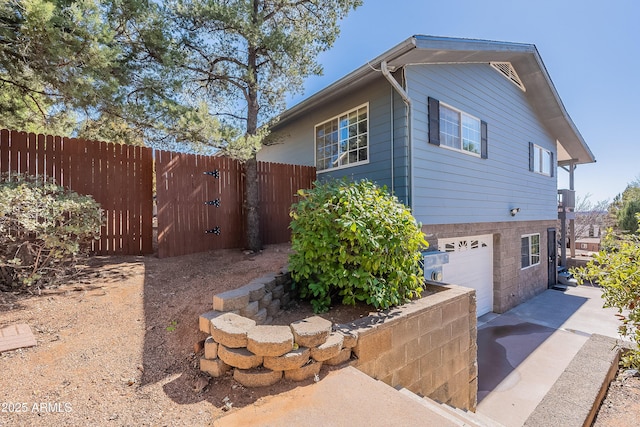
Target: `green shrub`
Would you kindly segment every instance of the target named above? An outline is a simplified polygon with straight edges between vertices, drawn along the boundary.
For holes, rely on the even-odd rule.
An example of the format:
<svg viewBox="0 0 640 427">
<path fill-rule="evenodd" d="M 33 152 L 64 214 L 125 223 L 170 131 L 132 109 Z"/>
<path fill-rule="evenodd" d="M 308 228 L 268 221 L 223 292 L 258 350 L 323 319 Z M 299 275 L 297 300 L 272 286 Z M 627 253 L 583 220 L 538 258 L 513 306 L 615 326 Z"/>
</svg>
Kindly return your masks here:
<svg viewBox="0 0 640 427">
<path fill-rule="evenodd" d="M 603 292 L 602 297 L 605 301 L 604 307 L 614 307 L 618 309 L 617 317 L 622 321 L 619 329 L 620 335 L 636 343 L 636 348 L 628 352 L 624 352 L 621 361 L 622 366 L 640 369 L 640 306 L 640 237 L 636 235 L 615 235 L 610 228 L 603 242 L 603 248 L 585 267 L 572 269 L 580 284 L 586 280 L 595 282 L 602 286 Z"/>
<path fill-rule="evenodd" d="M 421 295 L 424 278 L 420 266 L 421 250 L 428 245 L 419 225 L 406 207 L 388 193 L 367 180 L 351 183 L 343 180 L 318 183 L 312 190 L 299 190 L 300 201 L 292 207 L 291 217 L 292 243 L 293 254 L 289 258 L 289 267 L 301 297 L 310 298 L 315 312 L 327 311 L 332 301 L 340 297 L 343 304 L 355 304 L 358 300 L 382 309 L 404 303 Z"/>
<path fill-rule="evenodd" d="M 638 230 L 638 221 L 636 220 L 636 216 L 640 211 L 640 200 L 635 199 L 633 200 L 629 200 L 624 203 L 623 207 L 617 214 L 618 225 L 621 229 L 635 234 Z"/>
<path fill-rule="evenodd" d="M 50 180 L 14 174 L 10 176 L 4 175 L 0 177 L 0 290 L 9 290 L 51 284 L 68 275 L 73 269 L 78 255 L 86 249 L 91 240 L 99 238 L 102 221 L 102 213 L 99 205 L 89 196 L 83 196 L 60 187 Z"/>
</svg>

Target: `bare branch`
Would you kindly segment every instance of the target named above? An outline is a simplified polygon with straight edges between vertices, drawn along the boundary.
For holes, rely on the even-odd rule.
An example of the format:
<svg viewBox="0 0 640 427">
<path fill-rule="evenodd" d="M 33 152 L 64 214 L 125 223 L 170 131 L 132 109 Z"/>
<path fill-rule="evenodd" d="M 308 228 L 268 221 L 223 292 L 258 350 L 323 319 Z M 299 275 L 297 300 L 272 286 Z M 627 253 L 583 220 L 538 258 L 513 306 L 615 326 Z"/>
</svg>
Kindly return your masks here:
<svg viewBox="0 0 640 427">
<path fill-rule="evenodd" d="M 49 92 L 37 90 L 22 84 L 20 84 L 12 80 L 6 79 L 0 77 L 0 82 L 6 83 L 16 87 L 27 93 L 33 93 L 51 97 L 56 97 L 63 98 L 60 94 Z"/>
</svg>

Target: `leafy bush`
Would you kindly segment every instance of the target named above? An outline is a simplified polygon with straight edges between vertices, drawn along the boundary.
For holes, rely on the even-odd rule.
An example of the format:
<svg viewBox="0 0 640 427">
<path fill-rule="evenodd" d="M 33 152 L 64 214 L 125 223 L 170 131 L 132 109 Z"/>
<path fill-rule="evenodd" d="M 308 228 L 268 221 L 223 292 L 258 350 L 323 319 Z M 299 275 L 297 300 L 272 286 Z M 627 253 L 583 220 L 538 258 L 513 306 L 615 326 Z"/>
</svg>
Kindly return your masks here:
<svg viewBox="0 0 640 427">
<path fill-rule="evenodd" d="M 4 175 L 0 177 L 0 290 L 9 290 L 33 286 L 37 287 L 53 283 L 69 274 L 74 266 L 77 256 L 81 254 L 91 240 L 99 238 L 102 221 L 102 213 L 99 205 L 89 196 L 83 196 L 60 187 L 50 180 L 14 174 L 10 176 Z"/>
<path fill-rule="evenodd" d="M 292 276 L 303 298 L 310 297 L 315 312 L 327 311 L 334 298 L 341 297 L 342 304 L 355 304 L 357 300 L 384 309 L 407 302 L 411 298 L 420 296 L 424 279 L 420 266 L 421 250 L 428 245 L 419 225 L 406 207 L 388 193 L 367 180 L 351 183 L 343 180 L 317 184 L 312 190 L 299 190 L 300 201 L 291 208 L 292 247 L 294 251 L 289 260 Z"/>
<path fill-rule="evenodd" d="M 581 283 L 586 280 L 593 281 L 603 287 L 604 307 L 614 307 L 618 309 L 618 317 L 622 323 L 619 329 L 620 335 L 640 345 L 640 237 L 636 235 L 616 235 L 609 229 L 603 243 L 603 249 L 584 267 L 571 270 Z M 624 353 L 621 362 L 623 366 L 640 369 L 640 350 L 637 346 L 634 350 Z"/>
</svg>

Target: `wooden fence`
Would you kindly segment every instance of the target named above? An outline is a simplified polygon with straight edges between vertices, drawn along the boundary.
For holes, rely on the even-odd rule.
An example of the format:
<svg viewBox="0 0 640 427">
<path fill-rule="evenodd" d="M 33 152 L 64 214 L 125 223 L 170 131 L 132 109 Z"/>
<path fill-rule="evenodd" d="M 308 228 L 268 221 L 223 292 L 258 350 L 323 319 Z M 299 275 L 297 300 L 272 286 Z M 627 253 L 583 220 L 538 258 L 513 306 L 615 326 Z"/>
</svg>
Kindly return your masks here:
<svg viewBox="0 0 640 427">
<path fill-rule="evenodd" d="M 106 220 L 100 240 L 94 243 L 93 252 L 101 255 L 148 254 L 153 252 L 153 173 L 155 156 L 158 241 L 158 257 L 167 257 L 224 248 L 239 248 L 244 246 L 243 202 L 244 198 L 244 174 L 241 162 L 224 157 L 202 156 L 164 151 L 153 152 L 150 148 L 0 130 L 0 172 L 11 172 L 52 177 L 59 184 L 82 194 L 92 195 L 105 211 Z M 261 237 L 264 244 L 284 243 L 290 240 L 289 211 L 298 189 L 311 187 L 316 177 L 315 168 L 311 167 L 258 162 Z"/>
<path fill-rule="evenodd" d="M 158 228 L 158 256 L 162 258 L 222 248 L 236 248 L 245 246 L 243 213 L 244 185 L 243 165 L 238 161 L 224 157 L 204 156 L 163 151 L 157 151 L 156 156 Z M 311 187 L 316 177 L 315 167 L 258 162 L 258 174 L 260 198 L 260 221 L 261 239 L 264 244 L 284 243 L 290 240 L 289 211 L 298 189 Z"/>
<path fill-rule="evenodd" d="M 266 244 L 289 242 L 292 234 L 289 228 L 290 220 L 289 214 L 291 205 L 297 201 L 297 190 L 311 188 L 313 183 L 316 179 L 316 167 L 262 162 L 258 162 L 258 173 L 260 201 L 260 226 L 262 242 Z"/>
<path fill-rule="evenodd" d="M 158 230 L 158 256 L 162 258 L 216 249 L 242 247 L 243 224 L 242 215 L 242 198 L 243 190 L 242 165 L 237 161 L 222 157 L 212 157 L 163 151 L 157 151 L 156 156 L 156 170 Z M 218 170 L 218 178 L 204 173 Z M 204 204 L 218 200 L 219 206 Z M 212 232 L 218 226 L 219 234 Z"/>
<path fill-rule="evenodd" d="M 91 195 L 101 205 L 105 215 L 105 223 L 102 228 L 101 238 L 93 243 L 92 251 L 98 255 L 143 254 L 152 253 L 152 175 L 153 171 L 152 150 L 148 148 L 76 139 L 5 130 L 0 130 L 0 173 L 22 173 L 37 176 L 45 176 L 55 179 L 56 183 L 81 194 Z"/>
</svg>

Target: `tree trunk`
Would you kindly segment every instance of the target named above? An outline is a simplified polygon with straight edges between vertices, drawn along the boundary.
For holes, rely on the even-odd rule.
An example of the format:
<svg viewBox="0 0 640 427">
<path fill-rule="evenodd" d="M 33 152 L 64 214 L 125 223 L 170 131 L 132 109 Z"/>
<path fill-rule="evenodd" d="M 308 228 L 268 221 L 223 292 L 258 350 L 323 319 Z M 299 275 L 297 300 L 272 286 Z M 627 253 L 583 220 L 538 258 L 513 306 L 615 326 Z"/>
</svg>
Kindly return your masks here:
<svg viewBox="0 0 640 427">
<path fill-rule="evenodd" d="M 245 198 L 244 202 L 245 212 L 245 232 L 246 242 L 249 249 L 255 252 L 262 249 L 262 243 L 260 238 L 259 197 L 257 162 L 256 155 L 246 161 L 244 165 L 245 173 Z"/>
<path fill-rule="evenodd" d="M 256 252 L 262 249 L 262 243 L 260 237 L 259 196 L 259 192 L 257 162 L 257 153 L 253 153 L 251 158 L 245 162 L 245 198 L 244 202 L 245 210 L 245 235 L 247 244 L 249 249 Z M 257 47 L 250 44 L 248 47 L 248 56 L 247 60 L 249 79 L 248 89 L 247 128 L 247 135 L 253 136 L 257 134 L 259 106 L 258 100 Z M 253 0 L 253 25 L 257 25 L 259 1 Z"/>
</svg>

